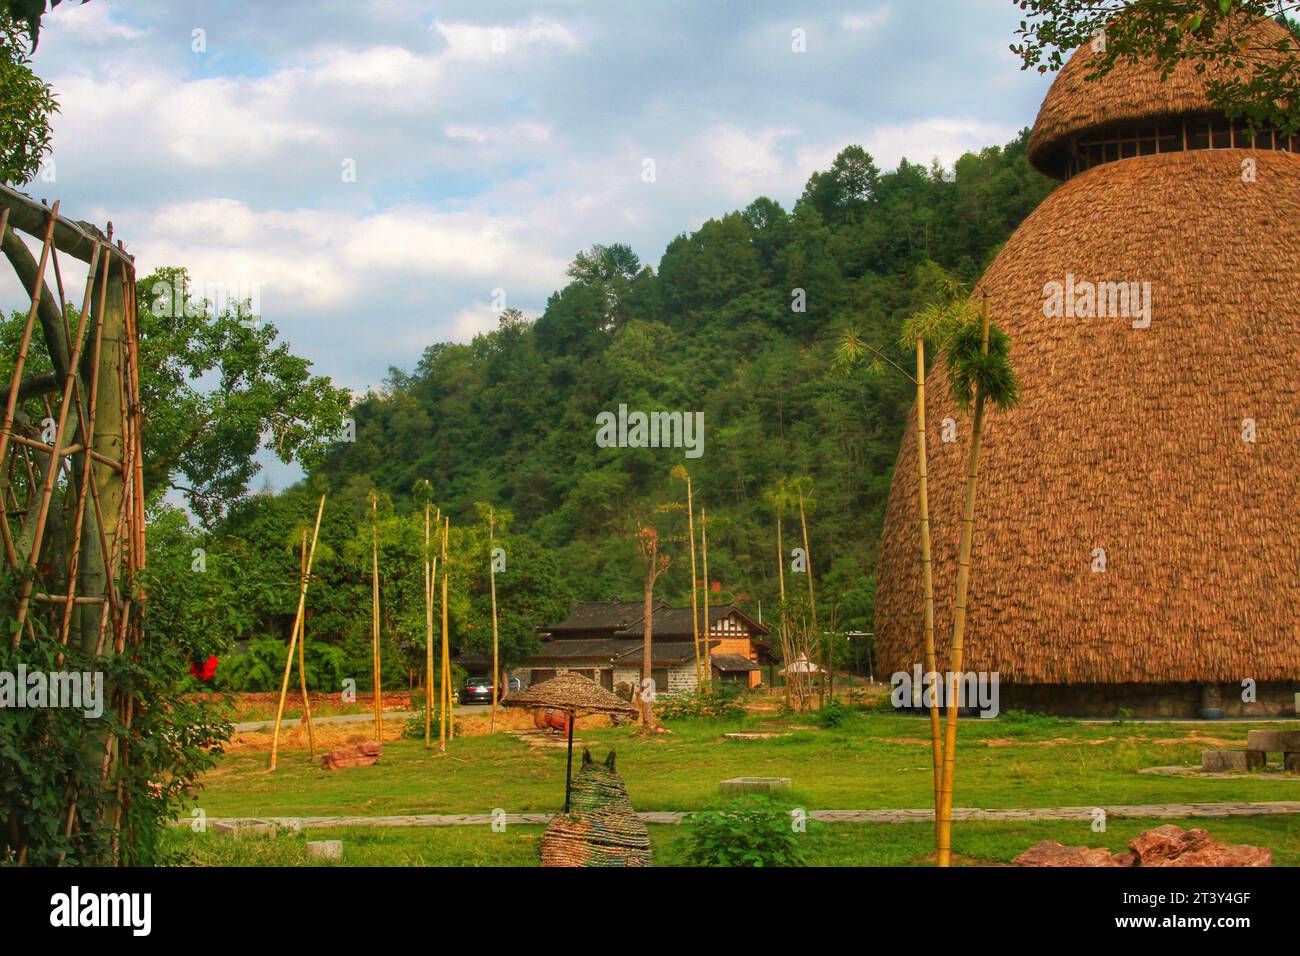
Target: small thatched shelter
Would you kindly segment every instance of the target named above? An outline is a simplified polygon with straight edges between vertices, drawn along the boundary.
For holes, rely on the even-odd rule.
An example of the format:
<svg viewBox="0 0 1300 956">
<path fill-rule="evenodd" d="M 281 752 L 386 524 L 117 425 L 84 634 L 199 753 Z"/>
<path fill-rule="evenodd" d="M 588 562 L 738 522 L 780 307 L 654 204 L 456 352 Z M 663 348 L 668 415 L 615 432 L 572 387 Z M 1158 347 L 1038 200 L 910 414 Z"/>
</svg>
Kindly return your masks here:
<svg viewBox="0 0 1300 956">
<path fill-rule="evenodd" d="M 1253 133 L 1212 110 L 1202 77 L 1189 64 L 1166 82 L 1143 65 L 1121 65 L 1100 82 L 1084 82 L 1094 52 L 1085 45 L 1065 65 L 1040 110 L 1028 151 L 1038 170 L 1065 181 L 1020 226 L 982 278 L 992 316 L 1009 334 L 1023 398 L 1014 412 L 991 415 L 982 456 L 965 668 L 1000 673 L 1002 706 L 1079 713 L 1191 716 L 1220 704 L 1226 713 L 1293 713 L 1300 672 L 1300 473 L 1300 154 L 1300 142 L 1271 129 Z M 922 620 L 915 417 L 900 452 L 887 511 L 878 580 L 876 646 L 886 673 L 909 671 L 921 657 Z M 936 364 L 929 385 L 929 487 L 935 563 L 936 633 L 946 661 L 970 420 L 952 405 L 944 369 Z M 944 443 L 938 425 L 949 417 L 957 424 L 957 442 Z M 1251 681 L 1259 702 L 1242 702 L 1243 681 Z M 1256 28 L 1267 38 L 1286 35 L 1273 23 Z"/>
<path fill-rule="evenodd" d="M 564 812 L 568 813 L 570 808 L 572 781 L 573 730 L 576 717 L 583 714 L 602 713 L 612 715 L 635 716 L 638 712 L 636 707 L 607 691 L 589 679 L 575 673 L 568 672 L 529 687 L 521 692 L 509 695 L 502 703 L 506 706 L 536 709 L 557 709 L 567 712 L 567 742 L 566 787 Z"/>
</svg>

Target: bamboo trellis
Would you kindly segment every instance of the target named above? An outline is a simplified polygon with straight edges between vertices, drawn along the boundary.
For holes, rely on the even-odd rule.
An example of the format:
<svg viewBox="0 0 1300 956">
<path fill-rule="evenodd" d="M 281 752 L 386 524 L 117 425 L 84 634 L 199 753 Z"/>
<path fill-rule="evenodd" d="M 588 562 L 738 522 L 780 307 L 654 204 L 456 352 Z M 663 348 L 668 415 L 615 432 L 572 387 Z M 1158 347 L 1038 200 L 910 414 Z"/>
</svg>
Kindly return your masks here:
<svg viewBox="0 0 1300 956">
<path fill-rule="evenodd" d="M 0 244 L 30 302 L 16 350 L 6 357 L 12 364 L 0 427 L 0 542 L 13 590 L 0 596 L 15 623 L 6 637 L 17 654 L 25 641 L 54 641 L 100 659 L 121 655 L 140 638 L 144 601 L 145 534 L 138 349 L 134 263 L 120 242 L 114 243 L 111 222 L 106 232 L 59 216 L 59 202 L 49 208 L 8 187 L 0 185 Z M 105 733 L 100 773 L 105 789 L 117 791 L 112 822 L 117 829 L 123 818 L 123 797 L 115 770 L 130 759 L 130 739 Z M 68 306 L 59 254 L 88 264 L 80 311 Z M 135 702 L 111 686 L 106 706 L 129 729 Z M 78 795 L 70 796 L 65 836 L 73 833 Z M 36 256 L 19 233 L 25 233 L 40 246 Z M 117 862 L 121 843 L 114 842 L 111 862 Z"/>
</svg>

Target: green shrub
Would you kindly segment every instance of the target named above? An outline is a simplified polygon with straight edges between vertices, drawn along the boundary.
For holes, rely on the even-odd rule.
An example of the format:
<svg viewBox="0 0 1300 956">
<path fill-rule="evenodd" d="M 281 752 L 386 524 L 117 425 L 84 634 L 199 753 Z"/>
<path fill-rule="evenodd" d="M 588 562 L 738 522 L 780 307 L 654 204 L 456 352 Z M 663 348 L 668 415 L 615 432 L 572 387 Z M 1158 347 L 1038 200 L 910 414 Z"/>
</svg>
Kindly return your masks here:
<svg viewBox="0 0 1300 956">
<path fill-rule="evenodd" d="M 683 819 L 684 834 L 671 846 L 684 864 L 703 867 L 762 866 L 806 866 L 811 845 L 820 838 L 822 825 L 797 816 L 802 812 L 764 797 L 752 796 L 735 801 L 723 809 L 694 813 Z"/>
<path fill-rule="evenodd" d="M 741 716 L 745 710 L 739 699 L 739 692 L 729 688 L 713 687 L 697 696 L 693 694 L 681 694 L 670 697 L 661 697 L 656 705 L 657 714 L 662 719 L 707 718 L 721 718 Z"/>
<path fill-rule="evenodd" d="M 851 708 L 843 704 L 837 699 L 832 699 L 816 712 L 816 719 L 824 727 L 832 728 L 841 726 L 849 719 L 853 712 Z"/>
</svg>

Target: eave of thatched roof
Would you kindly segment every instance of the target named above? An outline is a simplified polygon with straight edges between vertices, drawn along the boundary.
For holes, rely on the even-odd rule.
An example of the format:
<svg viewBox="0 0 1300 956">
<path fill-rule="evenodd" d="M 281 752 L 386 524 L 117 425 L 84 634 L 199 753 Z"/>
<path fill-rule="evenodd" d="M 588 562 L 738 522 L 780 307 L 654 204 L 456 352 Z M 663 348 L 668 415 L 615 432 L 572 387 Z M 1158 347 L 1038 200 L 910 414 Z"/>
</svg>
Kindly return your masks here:
<svg viewBox="0 0 1300 956">
<path fill-rule="evenodd" d="M 578 712 L 619 714 L 637 714 L 636 708 L 583 676 L 569 672 L 539 683 L 506 697 L 503 702 L 505 706 L 530 708 L 543 707 L 571 708 Z"/>
<path fill-rule="evenodd" d="M 1070 137 L 1101 128 L 1214 111 L 1205 88 L 1208 76 L 1230 76 L 1229 68 L 1213 66 L 1198 74 L 1194 60 L 1184 60 L 1164 79 L 1146 63 L 1118 61 L 1110 73 L 1095 82 L 1086 79 L 1102 55 L 1087 43 L 1074 52 L 1058 74 L 1040 108 L 1028 145 L 1029 163 L 1046 175 L 1064 179 L 1062 154 Z M 1255 38 L 1256 47 L 1290 37 L 1287 30 L 1269 19 L 1232 25 L 1230 29 Z"/>
</svg>

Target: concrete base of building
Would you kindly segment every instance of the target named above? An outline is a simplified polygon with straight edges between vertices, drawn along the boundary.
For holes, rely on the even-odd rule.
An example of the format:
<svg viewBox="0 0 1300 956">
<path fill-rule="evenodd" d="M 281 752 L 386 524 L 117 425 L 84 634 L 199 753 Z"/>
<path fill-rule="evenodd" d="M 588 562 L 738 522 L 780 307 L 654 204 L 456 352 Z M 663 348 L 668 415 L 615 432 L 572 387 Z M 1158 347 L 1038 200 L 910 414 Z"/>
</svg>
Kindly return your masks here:
<svg viewBox="0 0 1300 956">
<path fill-rule="evenodd" d="M 1001 711 L 1013 710 L 1073 717 L 1194 719 L 1204 717 L 1206 696 L 1201 683 L 1157 684 L 1106 684 L 1036 685 L 1001 683 L 999 690 Z M 1260 682 L 1252 687 L 1253 700 L 1242 700 L 1246 688 L 1230 684 L 1219 685 L 1222 716 L 1229 718 L 1300 718 L 1300 682 Z"/>
</svg>

